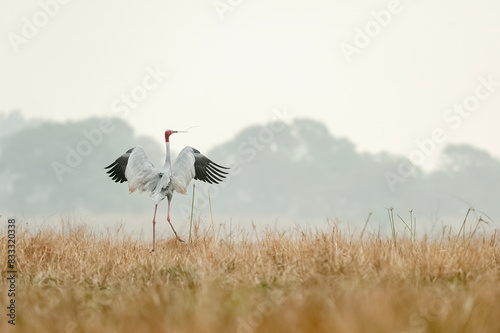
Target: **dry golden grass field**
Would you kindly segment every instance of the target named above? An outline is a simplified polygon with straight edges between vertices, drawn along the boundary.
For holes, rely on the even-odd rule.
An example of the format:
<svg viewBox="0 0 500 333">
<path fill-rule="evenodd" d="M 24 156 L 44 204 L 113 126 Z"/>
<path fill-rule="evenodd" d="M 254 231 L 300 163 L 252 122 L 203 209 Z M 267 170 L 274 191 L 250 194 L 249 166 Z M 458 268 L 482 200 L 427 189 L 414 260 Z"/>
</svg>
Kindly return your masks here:
<svg viewBox="0 0 500 333">
<path fill-rule="evenodd" d="M 422 332 L 500 332 L 500 254 L 497 233 L 466 235 L 444 230 L 442 236 L 431 239 L 422 238 L 415 240 L 398 238 L 395 245 L 392 238 L 365 233 L 363 237 L 344 234 L 333 224 L 328 231 L 298 231 L 282 232 L 262 230 L 257 238 L 221 236 L 215 240 L 210 232 L 195 231 L 192 244 L 184 244 L 171 240 L 159 239 L 155 253 L 149 253 L 151 243 L 112 233 L 99 234 L 82 227 L 65 227 L 59 232 L 47 228 L 36 232 L 17 230 L 16 327 L 7 323 L 7 296 L 6 265 L 2 268 L 4 277 L 0 283 L 2 316 L 0 332 L 121 332 Z M 6 236 L 2 230 L 0 252 L 2 259 L 7 257 Z"/>
</svg>

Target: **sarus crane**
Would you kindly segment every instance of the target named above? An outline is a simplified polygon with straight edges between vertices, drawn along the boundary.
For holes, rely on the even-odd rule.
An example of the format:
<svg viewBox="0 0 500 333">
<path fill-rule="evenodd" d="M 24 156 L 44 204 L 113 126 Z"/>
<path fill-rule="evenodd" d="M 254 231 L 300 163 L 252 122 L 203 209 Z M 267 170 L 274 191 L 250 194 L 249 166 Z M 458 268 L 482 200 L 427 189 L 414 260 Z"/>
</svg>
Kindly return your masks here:
<svg viewBox="0 0 500 333">
<path fill-rule="evenodd" d="M 143 192 L 145 191 L 150 193 L 155 205 L 153 220 L 153 252 L 155 249 L 155 228 L 157 207 L 166 196 L 168 200 L 168 206 L 167 219 L 177 239 L 182 242 L 184 242 L 177 234 L 170 220 L 170 205 L 174 190 L 175 191 L 182 194 L 186 194 L 188 186 L 192 179 L 218 184 L 229 174 L 225 170 L 229 169 L 213 162 L 196 149 L 189 146 L 184 147 L 173 164 L 171 163 L 170 152 L 170 144 L 169 140 L 171 135 L 177 133 L 186 133 L 186 131 L 179 131 L 165 130 L 166 152 L 166 158 L 163 168 L 156 168 L 148 159 L 142 147 L 138 146 L 130 149 L 105 168 L 110 177 L 117 183 L 122 183 L 127 181 L 130 193 L 136 191 Z"/>
</svg>

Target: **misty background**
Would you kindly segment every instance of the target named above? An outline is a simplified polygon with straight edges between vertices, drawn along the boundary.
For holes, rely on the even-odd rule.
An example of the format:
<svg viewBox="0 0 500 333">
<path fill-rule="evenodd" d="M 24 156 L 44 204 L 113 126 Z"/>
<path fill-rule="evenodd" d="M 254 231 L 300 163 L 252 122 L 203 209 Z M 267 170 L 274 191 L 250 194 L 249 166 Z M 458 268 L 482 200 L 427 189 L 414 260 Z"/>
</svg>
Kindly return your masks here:
<svg viewBox="0 0 500 333">
<path fill-rule="evenodd" d="M 102 169 L 131 147 L 142 144 L 152 163 L 162 167 L 164 157 L 163 131 L 191 129 L 189 134 L 172 136 L 173 155 L 187 145 L 195 147 L 217 163 L 231 167 L 231 177 L 219 187 L 196 182 L 195 217 L 210 221 L 209 190 L 215 223 L 251 227 L 252 223 L 317 226 L 332 218 L 347 227 L 362 226 L 371 212 L 370 230 L 388 230 L 387 207 L 406 218 L 411 209 L 423 231 L 438 230 L 443 225 L 460 225 L 469 207 L 477 210 L 470 217 L 498 221 L 500 138 L 500 42 L 500 2 L 443 0 L 439 2 L 372 0 L 344 2 L 324 0 L 227 1 L 223 0 L 166 1 L 105 3 L 97 1 L 28 0 L 0 3 L 0 220 L 12 214 L 34 225 L 67 216 L 106 226 L 118 221 L 149 234 L 153 205 L 148 195 L 128 194 L 127 184 L 114 184 Z M 186 230 L 190 216 L 192 188 L 186 196 L 175 194 L 172 205 L 172 221 L 181 233 Z M 160 208 L 159 219 L 166 220 L 166 202 Z"/>
<path fill-rule="evenodd" d="M 216 162 L 232 168 L 228 179 L 222 185 L 211 185 L 196 181 L 195 216 L 209 221 L 208 190 L 217 224 L 235 220 L 247 228 L 251 222 L 281 220 L 286 225 L 306 223 L 320 225 L 330 218 L 355 226 L 362 226 L 369 213 L 373 213 L 373 221 L 385 230 L 388 224 L 386 208 L 394 207 L 397 213 L 406 218 L 410 210 L 418 217 L 419 227 L 429 231 L 444 224 L 459 224 L 469 208 L 476 208 L 485 219 L 500 217 L 499 194 L 497 184 L 500 180 L 500 162 L 485 151 L 469 145 L 448 145 L 439 156 L 439 167 L 427 173 L 416 166 L 412 174 L 392 187 L 386 177 L 387 172 L 397 173 L 405 157 L 384 153 L 372 154 L 359 151 L 353 142 L 330 133 L 324 124 L 312 119 L 298 118 L 261 125 L 252 125 L 239 132 L 234 138 L 203 153 Z M 1 114 L 0 159 L 0 180 L 2 187 L 0 198 L 4 211 L 23 217 L 100 216 L 111 214 L 113 222 L 127 218 L 149 227 L 153 204 L 148 194 L 128 194 L 127 183 L 115 184 L 107 175 L 104 168 L 131 147 L 141 144 L 155 166 L 162 166 L 164 161 L 164 147 L 151 137 L 137 135 L 130 124 L 120 118 L 106 119 L 93 118 L 72 122 L 53 122 L 40 119 L 31 121 L 25 119 L 20 111 Z M 192 190 L 187 195 L 173 194 L 172 217 L 181 230 L 186 230 L 191 212 Z M 92 142 L 84 133 L 93 133 L 95 142 L 87 156 L 81 155 L 80 163 L 62 170 L 54 167 L 54 162 L 67 166 L 66 158 L 79 150 L 83 141 Z M 102 120 L 107 120 L 112 127 L 112 133 L 96 135 Z M 176 138 L 182 135 L 197 137 L 195 134 L 178 134 L 171 137 L 174 158 L 182 147 L 176 144 Z M 165 219 L 166 207 L 160 206 L 159 221 Z"/>
</svg>

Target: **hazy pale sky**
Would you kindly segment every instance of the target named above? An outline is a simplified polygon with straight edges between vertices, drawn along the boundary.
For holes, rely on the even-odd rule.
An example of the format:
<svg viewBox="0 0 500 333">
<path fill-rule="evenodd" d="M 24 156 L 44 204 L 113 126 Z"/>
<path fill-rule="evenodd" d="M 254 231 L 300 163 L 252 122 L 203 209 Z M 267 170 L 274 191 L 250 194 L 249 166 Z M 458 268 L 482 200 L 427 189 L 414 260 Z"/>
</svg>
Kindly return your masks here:
<svg viewBox="0 0 500 333">
<path fill-rule="evenodd" d="M 199 124 L 190 136 L 179 136 L 173 144 L 178 147 L 188 144 L 204 150 L 233 137 L 236 132 L 253 123 L 267 123 L 273 116 L 272 109 L 285 107 L 297 117 L 309 117 L 323 121 L 334 135 L 348 137 L 363 151 L 378 152 L 383 150 L 407 156 L 418 147 L 414 141 L 430 138 L 434 129 L 441 128 L 439 148 L 448 143 L 471 143 L 500 157 L 499 133 L 500 81 L 500 2 L 451 0 L 433 1 L 333 1 L 255 0 L 153 1 L 145 2 L 126 0 L 118 2 L 87 1 L 26 0 L 0 2 L 0 111 L 20 110 L 29 118 L 46 118 L 60 121 L 97 116 L 120 116 L 131 122 L 140 134 L 148 134 L 161 141 L 164 129 L 183 129 Z M 460 114 L 453 105 L 466 103 Z M 123 98 L 133 93 L 136 99 L 126 102 Z M 346 48 L 352 52 L 348 58 L 344 55 Z M 486 85 L 479 77 L 493 82 Z M 434 153 L 425 162 L 433 161 Z"/>
</svg>

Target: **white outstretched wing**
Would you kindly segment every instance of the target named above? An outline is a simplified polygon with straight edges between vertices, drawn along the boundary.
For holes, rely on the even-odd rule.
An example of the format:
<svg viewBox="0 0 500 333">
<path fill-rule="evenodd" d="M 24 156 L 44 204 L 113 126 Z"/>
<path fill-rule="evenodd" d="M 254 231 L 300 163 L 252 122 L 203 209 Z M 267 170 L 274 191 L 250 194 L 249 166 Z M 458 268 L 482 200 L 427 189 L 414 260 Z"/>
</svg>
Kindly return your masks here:
<svg viewBox="0 0 500 333">
<path fill-rule="evenodd" d="M 172 174 L 171 179 L 174 190 L 180 193 L 185 194 L 190 181 L 193 179 L 201 180 L 205 182 L 218 184 L 220 182 L 227 176 L 227 172 L 223 171 L 225 169 L 229 169 L 213 162 L 194 148 L 186 146 L 179 154 L 172 168 Z"/>
<path fill-rule="evenodd" d="M 141 145 L 128 150 L 125 154 L 122 155 L 111 164 L 104 169 L 111 169 L 107 172 L 112 179 L 116 182 L 122 183 L 127 180 L 130 193 L 136 190 L 140 192 L 146 191 L 151 192 L 155 189 L 157 184 L 161 177 L 161 173 L 159 169 L 155 168 L 153 164 L 148 159 Z"/>
</svg>

